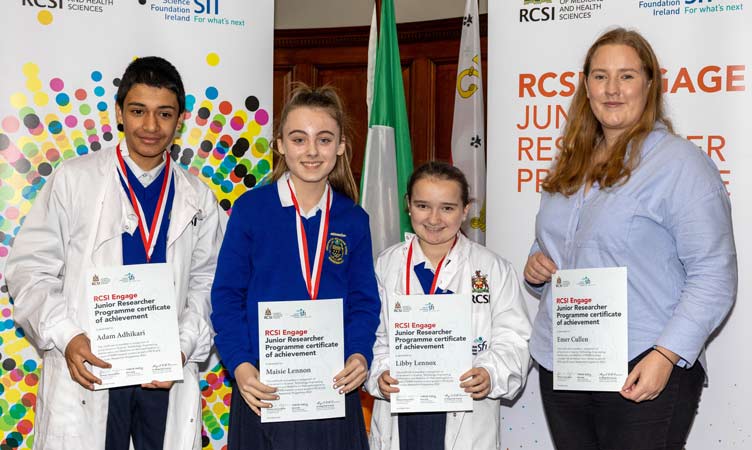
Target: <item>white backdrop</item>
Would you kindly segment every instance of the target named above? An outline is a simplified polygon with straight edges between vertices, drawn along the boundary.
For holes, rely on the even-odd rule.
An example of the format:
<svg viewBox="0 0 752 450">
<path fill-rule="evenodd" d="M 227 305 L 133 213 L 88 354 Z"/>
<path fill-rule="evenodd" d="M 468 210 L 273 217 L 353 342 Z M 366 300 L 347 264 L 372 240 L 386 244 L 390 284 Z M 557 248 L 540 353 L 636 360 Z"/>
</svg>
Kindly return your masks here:
<svg viewBox="0 0 752 450">
<path fill-rule="evenodd" d="M 488 185 L 487 246 L 513 262 L 521 274 L 534 234 L 534 223 L 539 201 L 538 184 L 550 166 L 587 49 L 600 34 L 616 25 L 636 29 L 650 41 L 665 71 L 668 112 L 677 132 L 707 151 L 720 170 L 732 199 L 740 279 L 738 300 L 726 324 L 708 346 L 709 384 L 702 395 L 699 411 L 687 445 L 688 450 L 752 448 L 752 384 L 748 382 L 752 363 L 747 351 L 752 340 L 752 307 L 748 300 L 751 292 L 745 281 L 752 264 L 748 256 L 752 244 L 748 231 L 752 226 L 752 140 L 748 132 L 752 111 L 752 12 L 743 0 L 662 0 L 651 1 L 617 0 L 515 0 L 489 2 Z M 548 449 L 552 447 L 539 396 L 537 372 L 534 368 L 523 394 L 514 405 L 502 409 L 502 449 Z M 531 317 L 536 314 L 538 299 L 527 296 Z"/>
</svg>

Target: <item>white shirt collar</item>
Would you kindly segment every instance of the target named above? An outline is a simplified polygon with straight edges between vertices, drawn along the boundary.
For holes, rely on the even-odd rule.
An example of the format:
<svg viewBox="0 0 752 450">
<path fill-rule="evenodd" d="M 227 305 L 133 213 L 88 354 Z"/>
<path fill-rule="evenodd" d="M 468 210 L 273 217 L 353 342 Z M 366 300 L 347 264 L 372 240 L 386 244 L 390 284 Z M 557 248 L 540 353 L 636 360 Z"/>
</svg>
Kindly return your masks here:
<svg viewBox="0 0 752 450">
<path fill-rule="evenodd" d="M 287 181 L 289 180 L 290 176 L 289 171 L 283 174 L 277 181 L 277 188 L 282 208 L 283 207 L 294 207 Z M 301 217 L 308 219 L 315 216 L 319 210 L 323 211 L 326 207 L 326 194 L 327 190 L 325 189 L 317 204 L 312 207 L 309 211 L 301 211 Z M 295 190 L 294 183 L 290 182 L 290 186 Z"/>
<path fill-rule="evenodd" d="M 431 262 L 431 261 L 426 258 L 418 241 L 418 237 L 414 233 L 406 232 L 405 235 L 404 251 L 406 255 L 409 248 L 410 243 L 414 238 L 412 259 L 411 263 L 413 267 L 423 262 L 425 268 L 435 272 L 435 268 Z M 462 233 L 458 231 L 457 238 L 457 242 L 448 254 L 445 263 L 447 267 L 449 262 L 457 258 L 458 253 L 464 245 L 464 240 L 466 239 Z"/>
<path fill-rule="evenodd" d="M 149 186 L 160 174 L 165 164 L 165 159 L 168 152 L 164 152 L 162 156 L 162 162 L 157 166 L 151 170 L 145 171 L 138 166 L 129 155 L 126 141 L 123 139 L 120 143 L 120 147 L 121 153 L 125 162 L 144 188 Z"/>
</svg>

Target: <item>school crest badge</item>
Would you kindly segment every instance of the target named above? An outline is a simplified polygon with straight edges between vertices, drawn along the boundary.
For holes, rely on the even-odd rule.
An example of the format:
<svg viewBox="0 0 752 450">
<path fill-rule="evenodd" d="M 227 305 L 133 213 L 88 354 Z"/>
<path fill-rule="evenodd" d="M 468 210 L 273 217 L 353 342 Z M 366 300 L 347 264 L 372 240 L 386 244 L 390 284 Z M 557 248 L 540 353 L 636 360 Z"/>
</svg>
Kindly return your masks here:
<svg viewBox="0 0 752 450">
<path fill-rule="evenodd" d="M 335 233 L 331 233 L 331 237 L 327 242 L 326 248 L 328 253 L 328 258 L 332 263 L 337 264 L 343 264 L 345 257 L 348 253 L 347 244 L 343 238 L 347 235 Z"/>
<path fill-rule="evenodd" d="M 472 276 L 472 293 L 489 293 L 489 287 L 487 279 L 487 275 L 482 275 L 480 270 L 476 270 L 474 276 Z"/>
</svg>

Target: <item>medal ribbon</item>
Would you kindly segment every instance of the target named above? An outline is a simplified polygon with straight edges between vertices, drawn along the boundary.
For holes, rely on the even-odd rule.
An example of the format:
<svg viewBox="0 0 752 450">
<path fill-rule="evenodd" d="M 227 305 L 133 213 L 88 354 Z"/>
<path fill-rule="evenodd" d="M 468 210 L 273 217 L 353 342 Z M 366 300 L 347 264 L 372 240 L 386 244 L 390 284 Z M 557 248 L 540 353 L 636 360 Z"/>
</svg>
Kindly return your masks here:
<svg viewBox="0 0 752 450">
<path fill-rule="evenodd" d="M 116 150 L 118 162 L 117 169 L 128 189 L 131 204 L 136 214 L 138 221 L 138 227 L 144 247 L 147 263 L 150 262 L 151 256 L 156 245 L 156 237 L 159 233 L 162 224 L 166 206 L 166 200 L 168 188 L 172 179 L 171 159 L 168 155 L 165 159 L 165 173 L 155 213 L 152 219 L 151 227 L 148 230 L 145 225 L 145 215 L 141 205 L 136 196 L 127 176 L 127 170 L 121 152 L 119 143 Z"/>
<path fill-rule="evenodd" d="M 410 295 L 410 282 L 412 267 L 413 244 L 416 238 L 412 238 L 408 251 L 406 266 L 406 286 L 405 295 Z M 456 244 L 457 240 L 456 235 L 451 248 L 442 258 L 439 262 L 435 272 L 430 290 L 427 294 L 432 296 L 436 290 L 440 272 L 444 261 L 447 255 L 449 254 Z"/>
<path fill-rule="evenodd" d="M 317 299 L 323 265 L 323 255 L 325 251 L 329 222 L 331 201 L 332 199 L 331 189 L 327 183 L 324 195 L 326 196 L 326 207 L 319 226 L 317 245 L 313 268 L 313 272 L 310 264 L 306 232 L 301 217 L 300 207 L 289 179 L 288 178 L 287 183 L 296 212 L 297 238 L 299 257 L 301 269 L 311 301 Z"/>
</svg>

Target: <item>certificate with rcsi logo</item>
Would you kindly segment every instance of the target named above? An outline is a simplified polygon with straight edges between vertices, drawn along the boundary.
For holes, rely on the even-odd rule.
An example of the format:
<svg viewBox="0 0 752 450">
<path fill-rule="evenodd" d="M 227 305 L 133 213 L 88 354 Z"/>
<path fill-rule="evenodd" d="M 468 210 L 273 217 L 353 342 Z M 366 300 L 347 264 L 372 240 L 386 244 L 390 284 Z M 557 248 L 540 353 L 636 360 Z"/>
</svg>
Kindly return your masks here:
<svg viewBox="0 0 752 450">
<path fill-rule="evenodd" d="M 471 396 L 460 387 L 460 376 L 472 368 L 471 303 L 470 294 L 444 294 L 440 295 L 408 295 L 396 296 L 389 306 L 390 375 L 398 380 L 400 392 L 391 394 L 391 413 L 413 412 L 470 411 L 474 408 Z"/>
<path fill-rule="evenodd" d="M 165 263 L 148 264 L 94 268 L 86 274 L 87 300 L 89 307 L 89 326 L 87 334 L 90 339 L 92 353 L 113 366 L 109 369 L 92 367 L 92 372 L 102 380 L 102 385 L 94 385 L 95 389 L 103 389 L 161 381 L 183 380 L 183 373 L 172 269 L 170 265 Z"/>
<path fill-rule="evenodd" d="M 561 390 L 620 391 L 628 374 L 627 267 L 560 270 L 552 275 L 552 302 L 554 374 L 553 389 Z"/>
<path fill-rule="evenodd" d="M 261 423 L 345 417 L 345 397 L 333 388 L 333 377 L 344 368 L 344 352 L 342 299 L 258 302 L 260 363 L 260 382 L 278 389 L 279 400 L 271 401 L 272 408 L 261 408 Z"/>
</svg>

